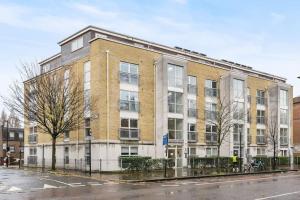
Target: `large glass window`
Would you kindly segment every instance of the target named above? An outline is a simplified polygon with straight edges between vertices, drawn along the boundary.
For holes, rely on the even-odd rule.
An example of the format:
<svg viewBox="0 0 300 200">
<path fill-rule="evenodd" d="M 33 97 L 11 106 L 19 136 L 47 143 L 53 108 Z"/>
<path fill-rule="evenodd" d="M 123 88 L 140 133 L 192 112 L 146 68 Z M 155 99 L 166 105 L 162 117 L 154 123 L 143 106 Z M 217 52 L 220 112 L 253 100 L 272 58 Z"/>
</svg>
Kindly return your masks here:
<svg viewBox="0 0 300 200">
<path fill-rule="evenodd" d="M 265 111 L 263 110 L 257 110 L 257 124 L 265 124 Z"/>
<path fill-rule="evenodd" d="M 244 118 L 245 111 L 244 110 L 244 103 L 240 102 L 235 102 L 233 105 L 233 109 L 234 113 L 233 114 L 233 118 L 237 120 L 243 120 Z"/>
<path fill-rule="evenodd" d="M 72 40 L 71 46 L 71 50 L 72 52 L 77 50 L 78 49 L 79 49 L 83 47 L 83 37 L 79 37 L 81 38 L 78 38 L 73 41 Z"/>
<path fill-rule="evenodd" d="M 168 102 L 169 112 L 172 113 L 183 113 L 183 94 L 178 92 L 173 92 L 169 91 L 168 94 Z"/>
<path fill-rule="evenodd" d="M 280 108 L 284 108 L 288 107 L 288 91 L 284 90 L 280 90 Z"/>
<path fill-rule="evenodd" d="M 121 120 L 120 137 L 122 139 L 136 140 L 139 139 L 138 119 L 136 119 L 122 118 Z"/>
<path fill-rule="evenodd" d="M 240 142 L 240 134 L 241 136 L 241 141 L 243 145 L 244 139 L 244 129 L 243 131 L 244 125 L 242 124 L 234 124 L 233 129 L 233 139 L 234 143 L 239 144 Z"/>
<path fill-rule="evenodd" d="M 266 129 L 257 129 L 257 139 L 256 137 L 257 141 L 257 144 L 265 144 L 266 143 L 265 130 Z"/>
<path fill-rule="evenodd" d="M 196 124 L 192 123 L 189 123 L 188 126 L 188 140 L 191 141 L 196 141 L 197 139 Z"/>
<path fill-rule="evenodd" d="M 286 109 L 280 109 L 280 124 L 282 124 L 287 125 L 288 123 L 288 110 Z"/>
<path fill-rule="evenodd" d="M 205 96 L 212 97 L 216 97 L 218 95 L 217 88 L 217 82 L 213 80 L 206 80 L 205 83 Z"/>
<path fill-rule="evenodd" d="M 256 100 L 257 98 L 257 104 L 261 105 L 265 105 L 265 91 L 259 90 L 257 90 L 257 95 Z"/>
<path fill-rule="evenodd" d="M 138 147 L 134 146 L 124 146 L 122 147 L 121 148 L 121 156 L 137 156 L 138 154 Z"/>
<path fill-rule="evenodd" d="M 266 154 L 266 148 L 264 147 L 257 147 L 257 156 L 265 156 Z"/>
<path fill-rule="evenodd" d="M 280 128 L 280 145 L 288 145 L 288 129 L 286 128 Z"/>
<path fill-rule="evenodd" d="M 217 127 L 214 125 L 207 124 L 206 127 L 206 143 L 210 144 L 211 143 L 217 143 Z"/>
<path fill-rule="evenodd" d="M 139 111 L 139 107 L 138 94 L 137 92 L 122 90 L 120 90 L 120 110 L 130 111 L 133 112 L 137 112 Z"/>
<path fill-rule="evenodd" d="M 168 86 L 171 87 L 182 88 L 183 86 L 183 67 L 171 64 L 168 64 Z"/>
<path fill-rule="evenodd" d="M 138 85 L 138 65 L 124 62 L 121 62 L 120 65 L 120 82 L 125 83 L 136 85 Z"/>
<path fill-rule="evenodd" d="M 183 137 L 183 121 L 182 119 L 178 119 L 170 118 L 168 119 L 168 123 L 169 139 L 172 140 L 181 140 L 183 139 L 182 135 Z"/>
<path fill-rule="evenodd" d="M 91 101 L 90 84 L 90 79 L 91 79 L 90 75 L 91 65 L 90 61 L 84 63 L 84 105 L 85 113 L 84 113 L 86 118 L 90 117 L 90 105 Z"/>
<path fill-rule="evenodd" d="M 196 96 L 197 92 L 197 78 L 194 76 L 188 76 L 188 93 L 193 94 L 195 94 Z"/>
<path fill-rule="evenodd" d="M 212 121 L 216 120 L 216 116 L 217 104 L 213 103 L 206 103 L 205 106 L 205 119 L 208 120 L 214 120 Z"/>
<path fill-rule="evenodd" d="M 196 100 L 190 100 L 189 98 L 188 103 L 188 117 L 195 117 L 199 116 L 197 114 L 197 109 Z"/>
<path fill-rule="evenodd" d="M 217 148 L 218 147 L 210 147 L 206 148 L 206 156 L 209 157 L 213 157 L 217 156 L 217 151 L 218 153 Z"/>
<path fill-rule="evenodd" d="M 233 88 L 234 98 L 237 99 L 244 99 L 244 81 L 242 80 L 237 79 L 233 79 Z"/>
</svg>

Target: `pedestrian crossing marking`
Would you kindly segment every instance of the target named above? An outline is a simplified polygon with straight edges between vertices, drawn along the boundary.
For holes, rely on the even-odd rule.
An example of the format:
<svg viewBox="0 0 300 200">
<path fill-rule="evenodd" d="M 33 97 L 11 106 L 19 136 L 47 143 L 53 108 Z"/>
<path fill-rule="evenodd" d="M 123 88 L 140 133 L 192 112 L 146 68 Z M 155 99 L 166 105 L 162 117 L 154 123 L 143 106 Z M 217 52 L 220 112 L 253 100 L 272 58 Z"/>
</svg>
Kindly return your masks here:
<svg viewBox="0 0 300 200">
<path fill-rule="evenodd" d="M 13 186 L 8 190 L 6 191 L 9 192 L 13 192 L 18 191 L 22 191 L 22 189 L 14 186 Z"/>
</svg>

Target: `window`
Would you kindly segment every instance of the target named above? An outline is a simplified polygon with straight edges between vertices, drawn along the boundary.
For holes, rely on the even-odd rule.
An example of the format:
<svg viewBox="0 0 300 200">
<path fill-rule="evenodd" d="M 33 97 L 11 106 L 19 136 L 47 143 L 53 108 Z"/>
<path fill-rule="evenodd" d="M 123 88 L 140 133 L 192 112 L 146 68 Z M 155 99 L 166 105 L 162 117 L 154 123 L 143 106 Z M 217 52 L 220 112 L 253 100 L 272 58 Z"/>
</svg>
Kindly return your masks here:
<svg viewBox="0 0 300 200">
<path fill-rule="evenodd" d="M 287 146 L 288 144 L 288 129 L 286 128 L 280 128 L 280 145 L 283 146 Z"/>
<path fill-rule="evenodd" d="M 134 146 L 123 146 L 125 147 L 121 147 L 121 156 L 137 156 L 138 154 L 138 147 Z"/>
<path fill-rule="evenodd" d="M 280 124 L 288 125 L 288 110 L 286 109 L 280 109 Z"/>
<path fill-rule="evenodd" d="M 287 108 L 288 106 L 288 91 L 284 90 L 280 90 L 280 108 Z"/>
<path fill-rule="evenodd" d="M 257 124 L 265 124 L 265 111 L 261 110 L 257 110 Z"/>
<path fill-rule="evenodd" d="M 37 143 L 37 126 L 33 126 L 29 128 L 28 142 L 31 143 Z"/>
<path fill-rule="evenodd" d="M 169 91 L 168 94 L 168 104 L 169 112 L 172 113 L 178 113 L 182 114 L 183 112 L 183 95 L 182 93 Z"/>
<path fill-rule="evenodd" d="M 188 92 L 189 94 L 193 94 L 197 95 L 197 78 L 194 76 L 188 76 Z"/>
<path fill-rule="evenodd" d="M 37 154 L 37 148 L 35 147 L 31 147 L 29 150 L 29 155 L 32 156 L 36 156 Z"/>
<path fill-rule="evenodd" d="M 216 119 L 217 111 L 216 113 L 217 105 L 218 104 L 212 103 L 206 103 L 205 106 L 205 116 L 206 120 L 211 120 L 215 121 Z"/>
<path fill-rule="evenodd" d="M 244 131 L 243 127 L 244 128 L 243 124 L 234 124 L 233 129 L 233 140 L 235 144 L 240 144 L 240 134 L 241 136 L 241 142 L 243 145 L 244 141 Z"/>
<path fill-rule="evenodd" d="M 16 152 L 15 151 L 15 146 L 9 146 L 9 151 L 12 153 Z"/>
<path fill-rule="evenodd" d="M 257 147 L 257 156 L 265 156 L 266 154 L 266 149 L 263 147 Z"/>
<path fill-rule="evenodd" d="M 83 47 L 83 37 L 79 37 L 81 38 L 75 39 L 76 40 L 72 41 L 71 46 L 71 50 L 72 52 L 77 50 Z"/>
<path fill-rule="evenodd" d="M 237 99 L 244 99 L 244 81 L 242 80 L 237 79 L 233 79 L 233 88 L 234 98 Z"/>
<path fill-rule="evenodd" d="M 280 153 L 282 157 L 288 157 L 288 151 L 286 150 L 280 150 Z"/>
<path fill-rule="evenodd" d="M 64 147 L 64 162 L 65 164 L 69 164 L 69 147 Z"/>
<path fill-rule="evenodd" d="M 89 144 L 86 144 L 85 147 L 85 159 L 86 165 L 90 166 L 89 165 L 91 160 L 91 155 L 90 148 Z"/>
<path fill-rule="evenodd" d="M 265 105 L 265 91 L 259 90 L 257 90 L 257 95 L 256 100 L 257 98 L 257 104 L 261 105 Z"/>
<path fill-rule="evenodd" d="M 32 126 L 34 127 L 30 127 L 30 134 L 36 134 L 37 132 L 37 126 Z"/>
<path fill-rule="evenodd" d="M 84 127 L 85 125 L 85 137 L 90 137 L 91 136 L 91 132 L 90 123 L 90 121 L 91 123 L 90 118 L 85 118 Z"/>
<path fill-rule="evenodd" d="M 212 97 L 217 97 L 218 94 L 217 89 L 217 82 L 213 80 L 206 80 L 205 83 L 205 96 Z"/>
<path fill-rule="evenodd" d="M 28 159 L 28 164 L 37 164 L 37 148 L 35 147 L 30 147 L 29 150 L 29 155 L 27 159 Z"/>
<path fill-rule="evenodd" d="M 120 139 L 136 140 L 140 139 L 139 138 L 138 119 L 136 119 L 122 118 L 121 121 L 120 135 Z"/>
<path fill-rule="evenodd" d="M 126 83 L 134 85 L 138 85 L 138 65 L 124 62 L 121 62 L 120 65 L 120 82 L 122 83 Z"/>
<path fill-rule="evenodd" d="M 217 133 L 217 127 L 213 125 L 207 124 L 206 127 L 206 143 L 217 143 L 217 138 L 218 140 Z"/>
<path fill-rule="evenodd" d="M 251 102 L 251 97 L 250 92 L 250 88 L 247 88 L 247 100 L 250 105 Z"/>
<path fill-rule="evenodd" d="M 69 134 L 70 132 L 69 131 L 65 131 L 64 134 L 64 140 L 67 141 L 69 140 Z"/>
<path fill-rule="evenodd" d="M 257 144 L 265 144 L 266 142 L 265 133 L 265 129 L 257 129 Z"/>
<path fill-rule="evenodd" d="M 178 119 L 170 118 L 168 119 L 168 123 L 169 139 L 172 140 L 182 140 L 183 138 L 182 139 L 183 131 L 183 121 L 182 119 Z"/>
<path fill-rule="evenodd" d="M 24 134 L 20 132 L 19 134 L 18 132 L 19 138 L 19 139 L 23 139 L 24 135 Z"/>
<path fill-rule="evenodd" d="M 183 67 L 171 64 L 168 64 L 168 85 L 169 87 L 182 88 L 183 86 Z"/>
<path fill-rule="evenodd" d="M 191 141 L 197 141 L 197 135 L 196 128 L 196 124 L 192 123 L 189 123 L 188 126 L 188 140 Z"/>
<path fill-rule="evenodd" d="M 9 139 L 14 139 L 15 137 L 15 133 L 13 132 L 9 132 Z"/>
<path fill-rule="evenodd" d="M 206 156 L 208 157 L 212 157 L 217 156 L 217 152 L 218 152 L 216 147 L 208 147 L 210 148 L 206 148 Z"/>
<path fill-rule="evenodd" d="M 188 100 L 188 117 L 192 117 L 196 118 L 197 116 L 197 109 L 196 100 Z"/>
<path fill-rule="evenodd" d="M 90 104 L 91 100 L 90 87 L 90 75 L 91 65 L 90 61 L 84 63 L 84 107 L 85 111 L 84 113 L 86 118 L 90 117 Z"/>
<path fill-rule="evenodd" d="M 244 118 L 244 112 L 245 114 L 244 107 L 244 103 L 240 102 L 235 102 L 233 106 L 234 106 L 233 111 L 234 111 L 233 116 L 234 119 L 237 120 L 243 120 Z"/>
<path fill-rule="evenodd" d="M 189 150 L 189 156 L 196 156 L 196 148 L 195 147 L 191 147 L 187 150 Z"/>
<path fill-rule="evenodd" d="M 139 107 L 138 94 L 137 92 L 128 91 L 124 90 L 120 90 L 120 110 L 130 111 L 133 112 L 137 112 L 139 111 Z"/>
<path fill-rule="evenodd" d="M 50 64 L 48 64 L 50 63 L 46 64 L 43 66 L 42 67 L 42 71 L 45 73 L 49 71 L 50 69 Z"/>
</svg>

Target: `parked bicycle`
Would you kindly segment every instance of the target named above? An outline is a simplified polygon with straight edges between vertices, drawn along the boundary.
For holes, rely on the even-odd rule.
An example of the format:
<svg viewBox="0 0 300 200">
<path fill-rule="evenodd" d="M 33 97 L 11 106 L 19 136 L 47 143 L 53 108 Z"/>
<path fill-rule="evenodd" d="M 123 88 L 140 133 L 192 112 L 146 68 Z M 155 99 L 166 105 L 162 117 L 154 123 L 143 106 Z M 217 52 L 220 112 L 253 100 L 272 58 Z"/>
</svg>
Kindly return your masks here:
<svg viewBox="0 0 300 200">
<path fill-rule="evenodd" d="M 266 169 L 264 163 L 260 160 L 251 160 L 249 163 L 244 166 L 244 172 L 246 173 L 250 173 L 254 172 L 263 171 Z"/>
</svg>

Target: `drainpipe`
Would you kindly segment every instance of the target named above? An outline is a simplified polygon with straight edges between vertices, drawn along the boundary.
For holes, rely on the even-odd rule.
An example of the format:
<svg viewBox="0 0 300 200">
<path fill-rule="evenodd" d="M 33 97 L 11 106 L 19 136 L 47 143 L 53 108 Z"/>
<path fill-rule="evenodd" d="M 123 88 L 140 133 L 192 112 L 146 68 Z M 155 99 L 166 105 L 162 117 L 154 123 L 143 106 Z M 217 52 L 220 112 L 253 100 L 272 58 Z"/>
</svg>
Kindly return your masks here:
<svg viewBox="0 0 300 200">
<path fill-rule="evenodd" d="M 157 138 L 156 131 L 156 62 L 154 62 L 154 81 L 153 85 L 154 89 L 153 92 L 154 90 L 153 100 L 154 98 L 154 116 L 153 114 L 154 118 L 153 116 L 154 124 L 153 122 L 154 126 L 154 142 L 155 154 L 155 158 L 157 158 L 157 145 L 156 140 L 157 140 L 156 136 Z"/>
<path fill-rule="evenodd" d="M 106 130 L 107 134 L 106 137 L 107 141 L 106 148 L 106 157 L 107 163 L 106 161 L 107 167 L 108 169 L 108 152 L 109 146 L 110 130 L 110 119 L 109 121 L 110 117 L 109 112 L 110 112 L 109 105 L 109 100 L 110 102 L 109 95 L 109 50 L 106 50 L 106 83 L 107 87 L 106 90 L 107 100 L 106 104 L 107 108 L 107 132 Z"/>
</svg>

